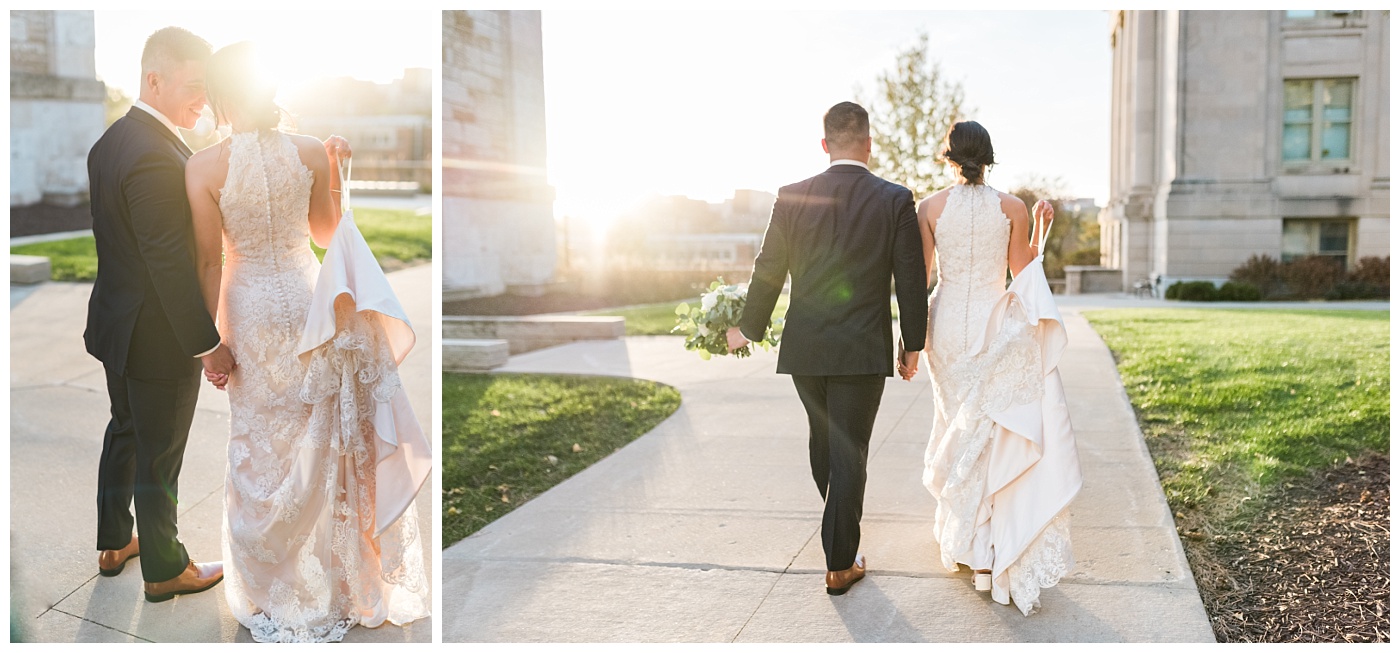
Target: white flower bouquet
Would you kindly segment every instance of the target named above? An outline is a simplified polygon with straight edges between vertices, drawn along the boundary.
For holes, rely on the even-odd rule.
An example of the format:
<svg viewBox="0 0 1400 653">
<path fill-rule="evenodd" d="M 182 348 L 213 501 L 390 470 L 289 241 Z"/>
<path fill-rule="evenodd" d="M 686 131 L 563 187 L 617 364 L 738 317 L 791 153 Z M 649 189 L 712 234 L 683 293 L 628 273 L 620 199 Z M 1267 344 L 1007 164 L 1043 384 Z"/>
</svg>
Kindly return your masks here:
<svg viewBox="0 0 1400 653">
<path fill-rule="evenodd" d="M 701 296 L 699 307 L 693 308 L 689 303 L 682 303 L 676 309 L 677 323 L 671 332 L 686 335 L 685 348 L 697 352 L 703 360 L 709 360 L 712 355 L 733 355 L 740 358 L 752 355 L 751 346 L 747 345 L 731 352 L 728 347 L 727 332 L 730 328 L 738 325 L 747 298 L 747 288 L 737 285 L 726 285 L 722 276 L 710 285 L 710 290 Z M 773 320 L 764 339 L 753 343 L 768 351 L 779 344 L 783 320 L 779 318 Z"/>
</svg>

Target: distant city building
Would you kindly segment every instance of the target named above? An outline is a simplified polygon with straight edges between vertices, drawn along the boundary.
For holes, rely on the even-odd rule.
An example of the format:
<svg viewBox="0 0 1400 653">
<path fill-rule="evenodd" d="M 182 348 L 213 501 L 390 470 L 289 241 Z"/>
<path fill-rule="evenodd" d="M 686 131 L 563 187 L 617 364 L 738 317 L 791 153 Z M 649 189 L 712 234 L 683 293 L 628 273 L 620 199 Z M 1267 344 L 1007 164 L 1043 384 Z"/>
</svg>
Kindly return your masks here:
<svg viewBox="0 0 1400 653">
<path fill-rule="evenodd" d="M 1140 280 L 1160 277 L 1164 284 L 1180 279 L 1222 280 L 1255 253 L 1285 260 L 1306 255 L 1327 255 L 1351 266 L 1361 256 L 1389 256 L 1389 75 L 1389 12 L 1384 10 L 1176 11 L 1112 11 L 1113 74 L 1110 200 L 1100 214 L 1103 265 L 1120 270 L 1124 290 Z"/>
<path fill-rule="evenodd" d="M 386 85 L 349 78 L 322 80 L 297 93 L 287 106 L 295 116 L 296 131 L 323 139 L 334 134 L 347 138 L 354 149 L 353 180 L 371 188 L 378 182 L 380 187 L 392 187 L 381 182 L 398 182 L 397 186 L 410 189 L 429 187 L 432 181 L 432 70 L 423 68 L 406 69 L 402 78 Z"/>
<path fill-rule="evenodd" d="M 766 230 L 777 196 L 767 192 L 755 190 L 737 190 L 732 198 L 721 205 L 719 212 L 724 231 L 733 232 L 751 232 L 762 233 Z"/>
<path fill-rule="evenodd" d="M 722 271 L 745 270 L 751 266 L 761 246 L 763 234 L 743 233 L 706 233 L 702 234 L 656 234 L 646 237 L 649 267 L 658 270 L 681 270 Z"/>
<path fill-rule="evenodd" d="M 738 190 L 732 198 L 717 204 L 681 196 L 661 196 L 647 201 L 618 219 L 613 225 L 608 238 L 606 264 L 610 266 L 664 270 L 730 271 L 750 268 L 760 248 L 776 196 L 767 192 L 752 190 Z"/>
<path fill-rule="evenodd" d="M 1061 206 L 1063 210 L 1078 213 L 1084 213 L 1092 215 L 1096 215 L 1101 208 L 1096 204 L 1095 198 L 1077 198 L 1061 201 Z"/>
<path fill-rule="evenodd" d="M 443 12 L 443 140 L 443 300 L 448 301 L 507 293 L 538 294 L 555 280 L 557 238 L 553 213 L 554 190 L 546 184 L 545 111 L 541 17 L 540 11 L 467 10 Z"/>
<path fill-rule="evenodd" d="M 105 130 L 104 111 L 105 85 L 95 77 L 95 27 L 93 11 L 11 10 L 10 15 L 10 206 L 23 206 L 42 202 L 71 206 L 88 200 L 86 158 L 90 148 Z"/>
</svg>

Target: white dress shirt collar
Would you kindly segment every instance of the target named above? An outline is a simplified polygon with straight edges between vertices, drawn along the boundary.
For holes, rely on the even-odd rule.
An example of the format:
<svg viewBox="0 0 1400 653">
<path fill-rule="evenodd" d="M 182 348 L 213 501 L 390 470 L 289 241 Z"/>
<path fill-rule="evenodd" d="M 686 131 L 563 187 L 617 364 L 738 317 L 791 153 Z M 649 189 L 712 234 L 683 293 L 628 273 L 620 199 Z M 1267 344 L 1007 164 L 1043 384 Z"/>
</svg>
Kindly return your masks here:
<svg viewBox="0 0 1400 653">
<path fill-rule="evenodd" d="M 830 166 L 843 165 L 854 165 L 869 170 L 869 166 L 865 162 L 849 159 L 840 159 L 831 161 Z"/>
<path fill-rule="evenodd" d="M 156 118 L 167 128 L 184 144 L 184 140 L 177 126 L 166 116 L 157 110 L 138 98 L 132 105 L 152 115 Z"/>
</svg>

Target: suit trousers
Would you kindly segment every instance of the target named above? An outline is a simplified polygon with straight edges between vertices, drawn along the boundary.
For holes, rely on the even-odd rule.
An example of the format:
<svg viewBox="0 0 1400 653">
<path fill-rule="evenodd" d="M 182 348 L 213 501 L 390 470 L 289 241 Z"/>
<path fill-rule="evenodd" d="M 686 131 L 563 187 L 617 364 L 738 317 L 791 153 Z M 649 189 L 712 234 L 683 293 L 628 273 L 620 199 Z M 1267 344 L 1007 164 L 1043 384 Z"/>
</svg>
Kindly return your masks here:
<svg viewBox="0 0 1400 653">
<path fill-rule="evenodd" d="M 198 374 L 176 379 L 140 378 L 118 374 L 108 367 L 106 376 L 112 416 L 106 429 L 99 467 L 98 492 L 98 550 L 120 549 L 130 542 L 134 524 L 140 535 L 140 561 L 145 582 L 159 582 L 171 579 L 183 572 L 189 563 L 188 554 L 178 538 L 177 517 L 178 479 L 200 387 Z M 134 498 L 135 521 L 130 512 Z"/>
<path fill-rule="evenodd" d="M 822 540 L 829 572 L 849 569 L 854 563 L 860 541 L 860 520 L 862 515 L 868 452 L 873 426 L 885 385 L 885 375 L 815 376 L 793 375 L 793 382 L 807 412 L 809 423 L 809 452 L 813 478 L 825 502 L 822 526 Z"/>
</svg>

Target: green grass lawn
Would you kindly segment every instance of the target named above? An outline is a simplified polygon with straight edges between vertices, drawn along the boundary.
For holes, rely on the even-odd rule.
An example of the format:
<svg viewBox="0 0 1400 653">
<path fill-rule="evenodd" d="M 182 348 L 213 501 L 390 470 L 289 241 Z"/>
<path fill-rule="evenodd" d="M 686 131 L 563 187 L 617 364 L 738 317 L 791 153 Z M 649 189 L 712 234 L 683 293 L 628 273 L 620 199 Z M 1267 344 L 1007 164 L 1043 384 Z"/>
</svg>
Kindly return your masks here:
<svg viewBox="0 0 1400 653">
<path fill-rule="evenodd" d="M 427 213 L 420 215 L 409 209 L 385 209 L 355 208 L 354 213 L 355 223 L 382 267 L 387 271 L 404 268 L 417 263 L 430 261 L 432 250 L 431 214 Z M 324 251 L 312 244 L 319 258 L 323 257 Z"/>
<path fill-rule="evenodd" d="M 680 406 L 680 395 L 674 388 L 648 381 L 615 378 L 535 375 L 481 375 L 444 373 L 442 389 L 443 460 L 442 469 L 442 543 L 449 546 L 653 429 Z"/>
<path fill-rule="evenodd" d="M 623 316 L 626 321 L 626 335 L 632 336 L 645 335 L 672 335 L 671 330 L 676 324 L 676 315 L 675 310 L 680 303 L 688 303 L 696 307 L 699 301 L 698 296 L 693 299 L 651 304 L 629 307 L 588 312 L 584 315 L 597 316 Z M 774 312 L 774 317 L 783 317 L 786 313 L 790 297 L 786 294 L 780 294 Z"/>
<path fill-rule="evenodd" d="M 1256 512 L 1261 494 L 1275 489 L 1283 482 L 1369 451 L 1388 453 L 1390 432 L 1389 345 L 1390 321 L 1388 311 L 1358 311 L 1145 309 L 1084 312 L 1117 357 L 1124 384 L 1135 408 L 1170 503 L 1182 528 L 1240 525 Z"/>
<path fill-rule="evenodd" d="M 95 240 L 91 235 L 70 239 L 11 247 L 11 254 L 45 256 L 50 259 L 51 279 L 57 281 L 90 281 L 96 278 L 97 264 Z"/>
<path fill-rule="evenodd" d="M 698 297 L 693 299 L 589 312 L 585 315 L 598 316 L 623 316 L 626 320 L 626 335 L 632 336 L 641 335 L 671 335 L 671 330 L 676 324 L 675 308 L 682 302 L 697 306 L 699 301 Z M 789 305 L 790 295 L 784 293 L 779 295 L 773 315 L 774 319 L 785 317 Z M 897 305 L 891 300 L 891 312 L 893 319 L 898 319 Z"/>
<path fill-rule="evenodd" d="M 410 209 L 355 209 L 355 221 L 377 259 L 387 272 L 431 259 L 431 215 L 417 215 Z M 77 238 L 11 247 L 12 254 L 24 254 L 50 257 L 51 279 L 57 281 L 90 281 L 96 278 L 97 260 L 94 237 L 87 236 Z M 319 259 L 325 251 L 312 245 Z"/>
</svg>

